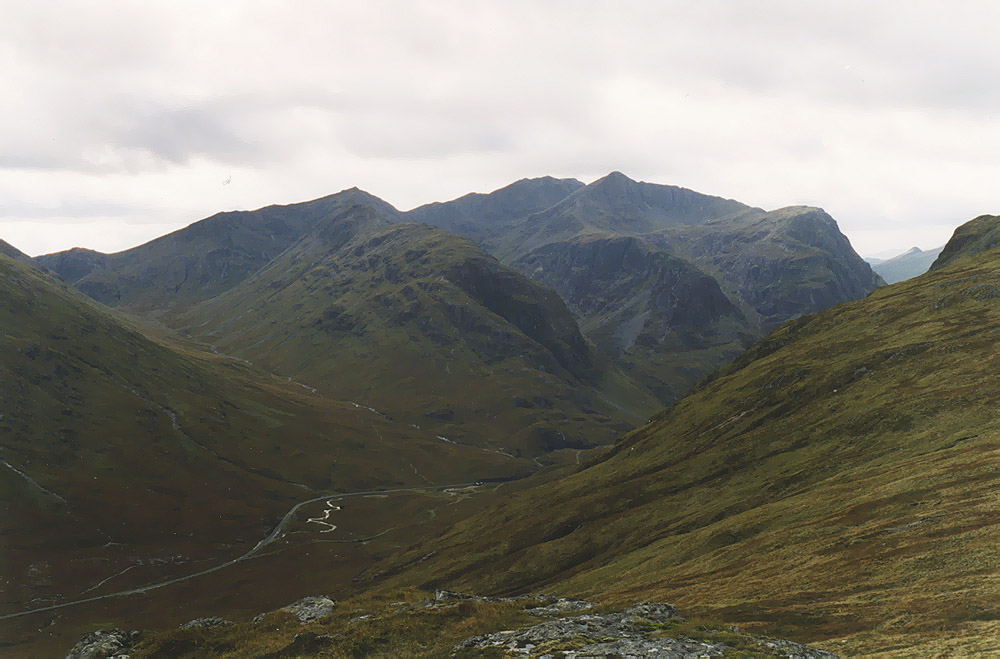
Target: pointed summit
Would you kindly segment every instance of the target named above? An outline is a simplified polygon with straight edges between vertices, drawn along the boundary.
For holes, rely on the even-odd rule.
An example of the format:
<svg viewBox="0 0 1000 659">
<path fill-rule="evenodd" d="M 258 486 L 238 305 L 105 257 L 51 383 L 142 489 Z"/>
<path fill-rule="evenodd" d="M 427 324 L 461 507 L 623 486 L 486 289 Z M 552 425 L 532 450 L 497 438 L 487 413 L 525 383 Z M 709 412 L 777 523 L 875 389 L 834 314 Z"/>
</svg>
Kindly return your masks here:
<svg viewBox="0 0 1000 659">
<path fill-rule="evenodd" d="M 638 183 L 621 172 L 616 170 L 603 177 L 592 182 L 589 187 L 621 186 L 634 185 Z"/>
</svg>

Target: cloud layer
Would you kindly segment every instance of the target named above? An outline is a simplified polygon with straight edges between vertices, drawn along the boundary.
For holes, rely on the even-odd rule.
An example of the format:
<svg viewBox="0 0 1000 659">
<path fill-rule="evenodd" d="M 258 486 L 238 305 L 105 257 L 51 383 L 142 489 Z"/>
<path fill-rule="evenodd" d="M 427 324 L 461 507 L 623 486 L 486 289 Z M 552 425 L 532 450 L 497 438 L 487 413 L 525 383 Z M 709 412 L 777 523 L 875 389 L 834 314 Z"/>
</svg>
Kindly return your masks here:
<svg viewBox="0 0 1000 659">
<path fill-rule="evenodd" d="M 0 236 L 32 254 L 81 245 L 107 251 L 122 249 L 221 210 L 303 200 L 357 185 L 402 208 L 495 188 L 522 177 L 549 174 L 590 180 L 616 169 L 643 180 L 679 185 L 769 208 L 802 203 L 822 206 L 832 213 L 861 253 L 943 243 L 956 225 L 980 213 L 999 211 L 994 182 L 1000 177 L 1000 129 L 993 115 L 1000 99 L 1000 48 L 990 31 L 1000 17 L 996 3 L 892 2 L 559 2 L 440 0 L 433 3 L 345 2 L 7 2 L 0 28 L 0 92 L 5 100 L 0 131 Z"/>
</svg>

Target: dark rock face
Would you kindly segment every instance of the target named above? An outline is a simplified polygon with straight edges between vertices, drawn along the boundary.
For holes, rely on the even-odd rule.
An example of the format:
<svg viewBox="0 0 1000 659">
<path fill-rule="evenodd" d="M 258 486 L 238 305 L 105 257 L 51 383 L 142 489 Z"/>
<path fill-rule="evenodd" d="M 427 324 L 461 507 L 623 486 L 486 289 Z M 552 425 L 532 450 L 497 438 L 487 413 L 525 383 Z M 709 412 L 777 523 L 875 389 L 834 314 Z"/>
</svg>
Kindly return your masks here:
<svg viewBox="0 0 1000 659">
<path fill-rule="evenodd" d="M 663 403 L 671 402 L 716 367 L 721 360 L 731 358 L 751 344 L 758 336 L 757 330 L 722 290 L 715 279 L 667 251 L 636 237 L 596 235 L 548 244 L 518 259 L 513 265 L 536 280 L 554 288 L 565 300 L 586 334 L 608 357 L 628 366 L 627 371 L 656 393 Z"/>
<path fill-rule="evenodd" d="M 575 376 L 586 379 L 594 375 L 595 365 L 589 348 L 575 321 L 560 298 L 549 290 L 535 285 L 494 259 L 486 257 L 469 259 L 450 268 L 445 276 L 488 309 L 509 322 L 553 354 L 560 365 Z"/>
<path fill-rule="evenodd" d="M 128 632 L 117 629 L 102 631 L 95 631 L 87 634 L 69 652 L 65 659 L 106 659 L 123 655 L 127 656 L 128 650 L 138 642 L 141 633 L 137 631 Z"/>
<path fill-rule="evenodd" d="M 832 218 L 821 209 L 806 207 L 791 207 L 766 213 L 754 212 L 699 227 L 665 231 L 650 239 L 661 245 L 668 245 L 691 262 L 717 277 L 724 289 L 749 305 L 759 314 L 761 330 L 766 333 L 783 322 L 797 316 L 817 312 L 841 302 L 859 299 L 884 282 L 855 252 Z"/>
<path fill-rule="evenodd" d="M 81 248 L 74 248 L 66 251 L 35 257 L 34 262 L 54 272 L 68 282 L 73 283 L 103 266 L 109 260 L 109 255 L 92 250 Z"/>
</svg>

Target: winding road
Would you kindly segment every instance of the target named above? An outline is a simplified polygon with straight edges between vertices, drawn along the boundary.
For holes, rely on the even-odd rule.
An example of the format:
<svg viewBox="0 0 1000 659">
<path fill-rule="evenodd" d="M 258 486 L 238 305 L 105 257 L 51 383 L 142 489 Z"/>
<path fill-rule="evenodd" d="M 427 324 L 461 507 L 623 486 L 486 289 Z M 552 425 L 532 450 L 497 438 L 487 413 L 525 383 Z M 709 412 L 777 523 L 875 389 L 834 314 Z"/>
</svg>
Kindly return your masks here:
<svg viewBox="0 0 1000 659">
<path fill-rule="evenodd" d="M 432 486 L 364 491 L 347 493 L 329 493 L 303 501 L 295 505 L 288 511 L 271 532 L 251 549 L 238 557 L 197 572 L 134 588 L 92 597 L 84 598 L 10 614 L 0 615 L 0 620 L 6 620 L 102 600 L 141 594 L 210 574 L 244 561 L 252 557 L 281 537 L 284 529 L 292 518 L 302 507 L 318 501 L 327 500 L 328 512 L 333 509 L 330 502 L 354 497 L 393 493 L 437 491 L 460 487 L 467 487 L 479 484 L 474 482 Z"/>
</svg>

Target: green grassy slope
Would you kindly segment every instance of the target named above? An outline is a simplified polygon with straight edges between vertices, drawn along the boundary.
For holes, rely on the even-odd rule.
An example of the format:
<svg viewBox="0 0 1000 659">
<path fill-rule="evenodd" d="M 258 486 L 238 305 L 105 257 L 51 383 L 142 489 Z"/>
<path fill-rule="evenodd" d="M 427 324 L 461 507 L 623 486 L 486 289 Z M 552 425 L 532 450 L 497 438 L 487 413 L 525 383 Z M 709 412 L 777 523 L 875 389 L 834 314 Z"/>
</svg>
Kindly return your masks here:
<svg viewBox="0 0 1000 659">
<path fill-rule="evenodd" d="M 469 241 L 424 225 L 387 223 L 371 208 L 359 206 L 328 219 L 257 274 L 231 290 L 190 310 L 178 320 L 196 337 L 216 344 L 220 349 L 316 387 L 333 397 L 358 401 L 450 439 L 532 454 L 564 448 L 579 448 L 608 440 L 655 409 L 654 398 L 612 368 L 585 340 L 557 294 L 507 268 Z"/>
<path fill-rule="evenodd" d="M 643 428 L 624 437 L 608 457 L 568 477 L 508 496 L 504 503 L 462 523 L 420 552 L 437 551 L 432 559 L 416 566 L 408 553 L 385 569 L 388 581 L 496 592 L 535 590 L 598 596 L 611 601 L 666 599 L 684 608 L 745 625 L 771 624 L 800 640 L 840 639 L 847 654 L 951 652 L 976 654 L 989 647 L 998 627 L 1000 538 L 995 491 L 1000 485 L 1000 436 L 997 331 L 1000 323 L 1000 251 L 970 255 L 913 280 L 875 290 L 869 297 L 787 323 Z"/>
<path fill-rule="evenodd" d="M 318 221 L 354 204 L 363 203 L 378 208 L 383 215 L 391 216 L 397 212 L 387 203 L 355 187 L 330 196 L 299 204 L 270 206 L 253 211 L 223 212 L 129 250 L 109 255 L 100 255 L 66 252 L 38 257 L 38 262 L 52 268 L 88 295 L 105 304 L 126 307 L 133 311 L 143 312 L 186 307 L 226 290 L 258 270 L 296 241 Z"/>
<path fill-rule="evenodd" d="M 943 268 L 951 264 L 954 260 L 1000 247 L 1000 227 L 998 227 L 998 215 L 983 215 L 959 227 L 942 250 L 939 256 L 931 266 L 931 270 Z"/>
<path fill-rule="evenodd" d="M 3 566 L 2 615 L 192 571 L 199 561 L 221 560 L 246 551 L 265 535 L 294 502 L 317 496 L 317 490 L 340 492 L 467 481 L 527 473 L 527 466 L 504 456 L 446 442 L 352 404 L 318 397 L 301 387 L 252 370 L 241 362 L 205 353 L 193 345 L 149 340 L 131 320 L 96 304 L 49 273 L 0 255 L 0 488 L 5 504 L 0 520 L 0 562 Z M 127 568 L 128 573 L 102 587 L 96 585 Z"/>
<path fill-rule="evenodd" d="M 726 296 L 715 280 L 681 259 L 639 238 L 599 234 L 592 234 L 539 247 L 512 265 L 557 291 L 577 318 L 581 319 L 581 330 L 606 354 L 617 361 L 627 373 L 655 392 L 662 404 L 672 402 L 721 364 L 730 361 L 758 338 L 760 332 Z"/>
</svg>

